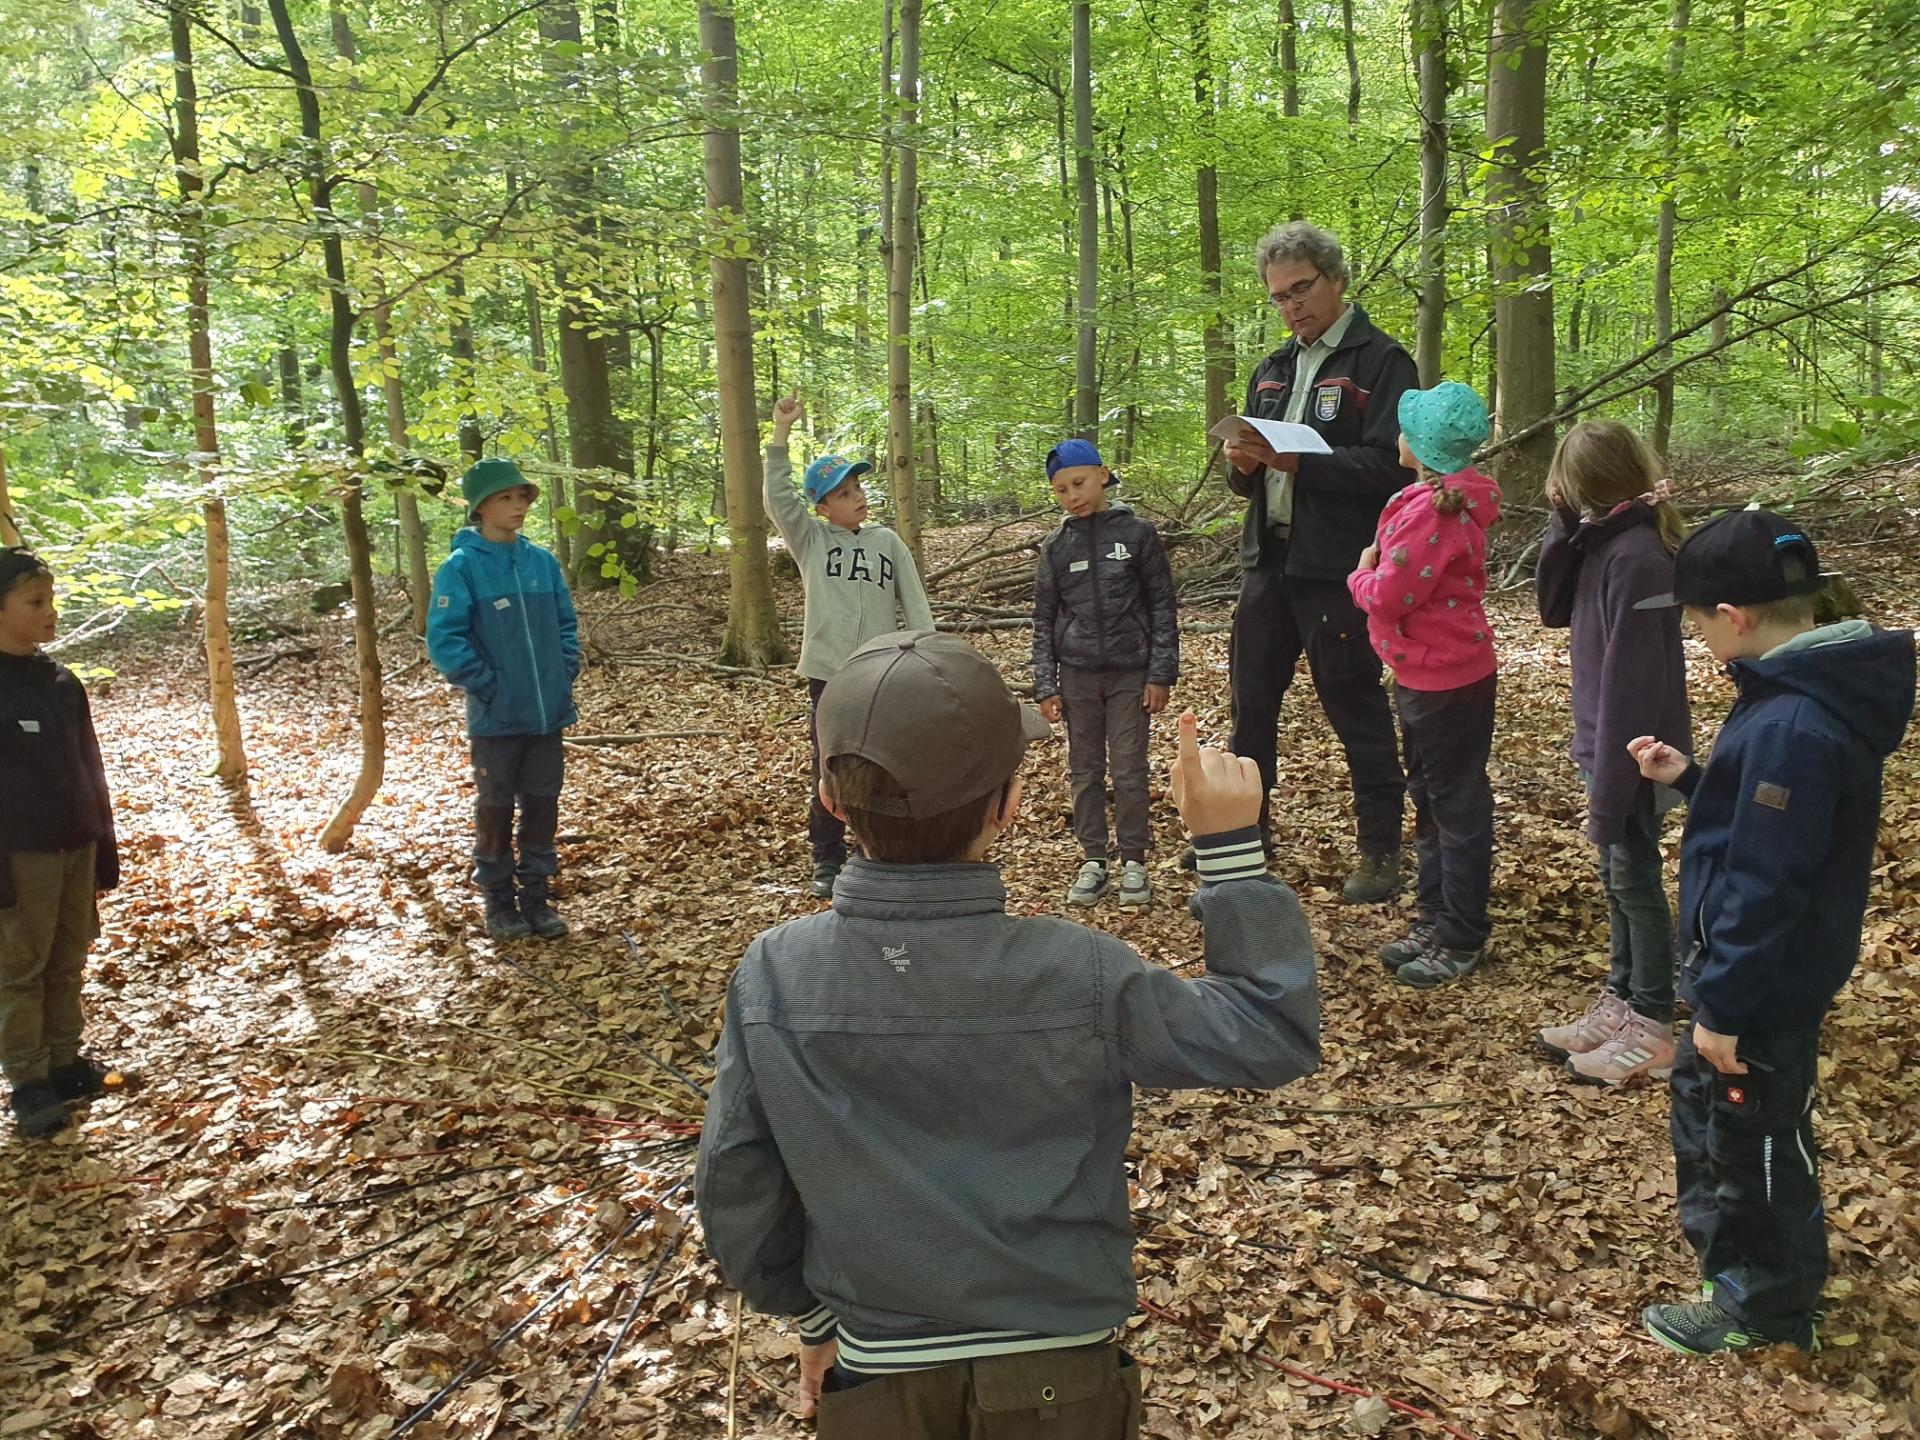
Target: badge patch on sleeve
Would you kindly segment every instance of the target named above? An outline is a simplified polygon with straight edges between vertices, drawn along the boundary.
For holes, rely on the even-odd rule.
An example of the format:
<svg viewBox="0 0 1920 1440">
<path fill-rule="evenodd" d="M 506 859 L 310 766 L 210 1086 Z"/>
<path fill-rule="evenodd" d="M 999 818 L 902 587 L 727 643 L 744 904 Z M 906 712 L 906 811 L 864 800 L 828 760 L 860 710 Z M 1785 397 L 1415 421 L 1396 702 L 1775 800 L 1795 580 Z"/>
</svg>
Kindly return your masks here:
<svg viewBox="0 0 1920 1440">
<path fill-rule="evenodd" d="M 1791 791 L 1786 787 L 1767 782 L 1761 782 L 1756 787 L 1753 798 L 1755 803 L 1783 812 L 1787 809 Z"/>
<path fill-rule="evenodd" d="M 1341 399 L 1341 387 L 1334 385 L 1327 385 L 1317 389 L 1315 396 L 1315 417 L 1324 423 L 1332 420 L 1338 415 Z"/>
</svg>

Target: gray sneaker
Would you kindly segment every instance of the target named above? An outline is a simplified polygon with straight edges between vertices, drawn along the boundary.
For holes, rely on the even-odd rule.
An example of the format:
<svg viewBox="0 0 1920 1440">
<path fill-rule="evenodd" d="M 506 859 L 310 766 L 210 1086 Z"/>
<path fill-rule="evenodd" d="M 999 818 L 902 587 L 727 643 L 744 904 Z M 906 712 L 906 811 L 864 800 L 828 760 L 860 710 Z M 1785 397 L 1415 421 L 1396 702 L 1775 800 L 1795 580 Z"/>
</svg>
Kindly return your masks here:
<svg viewBox="0 0 1920 1440">
<path fill-rule="evenodd" d="M 1391 897 L 1399 887 L 1399 854 L 1397 850 L 1378 854 L 1363 854 L 1354 870 L 1343 883 L 1342 896 L 1348 903 L 1377 903 Z"/>
<path fill-rule="evenodd" d="M 1388 970 L 1397 972 L 1400 967 L 1426 955 L 1434 946 L 1435 928 L 1431 921 L 1417 920 L 1410 926 L 1406 935 L 1382 946 L 1378 953 L 1379 959 Z"/>
<path fill-rule="evenodd" d="M 1119 903 L 1123 906 L 1139 907 L 1149 905 L 1151 898 L 1151 889 L 1145 864 L 1138 861 L 1123 861 L 1121 868 Z"/>
<path fill-rule="evenodd" d="M 1420 957 L 1401 966 L 1396 972 L 1398 982 L 1418 989 L 1429 989 L 1460 979 L 1478 967 L 1486 957 L 1487 948 L 1484 944 L 1476 949 L 1468 950 L 1434 947 Z"/>
<path fill-rule="evenodd" d="M 1108 892 L 1111 882 L 1107 863 L 1104 859 L 1089 858 L 1082 865 L 1067 895 L 1068 903 L 1086 906 L 1094 905 Z"/>
</svg>

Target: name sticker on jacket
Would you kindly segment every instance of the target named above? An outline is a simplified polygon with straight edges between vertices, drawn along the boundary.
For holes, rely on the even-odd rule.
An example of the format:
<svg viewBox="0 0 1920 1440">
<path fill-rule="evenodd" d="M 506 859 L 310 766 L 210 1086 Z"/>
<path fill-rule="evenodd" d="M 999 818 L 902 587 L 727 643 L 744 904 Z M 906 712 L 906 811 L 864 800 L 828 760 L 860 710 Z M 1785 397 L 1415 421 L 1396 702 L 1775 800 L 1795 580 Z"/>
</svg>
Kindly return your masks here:
<svg viewBox="0 0 1920 1440">
<path fill-rule="evenodd" d="M 510 608 L 512 602 L 506 597 L 500 597 L 494 603 L 495 610 L 504 610 Z"/>
<path fill-rule="evenodd" d="M 1755 803 L 1784 812 L 1788 807 L 1790 792 L 1788 788 L 1762 781 L 1756 787 L 1753 798 Z"/>
<path fill-rule="evenodd" d="M 1084 560 L 1071 562 L 1069 568 L 1070 572 L 1079 572 L 1087 570 L 1091 562 Z"/>
<path fill-rule="evenodd" d="M 39 720 L 27 719 L 21 719 L 18 723 L 23 731 L 27 733 L 40 733 L 41 727 Z"/>
</svg>

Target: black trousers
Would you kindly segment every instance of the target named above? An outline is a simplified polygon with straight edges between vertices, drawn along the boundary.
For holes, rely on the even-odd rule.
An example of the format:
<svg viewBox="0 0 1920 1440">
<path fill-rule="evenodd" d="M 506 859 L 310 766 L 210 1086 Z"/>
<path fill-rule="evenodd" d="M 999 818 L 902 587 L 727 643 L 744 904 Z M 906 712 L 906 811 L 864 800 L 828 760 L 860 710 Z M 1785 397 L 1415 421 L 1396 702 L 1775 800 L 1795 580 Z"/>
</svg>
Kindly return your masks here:
<svg viewBox="0 0 1920 1440">
<path fill-rule="evenodd" d="M 1493 840 L 1494 800 L 1487 772 L 1494 727 L 1496 676 L 1489 676 L 1478 682 L 1446 691 L 1419 691 L 1396 685 L 1395 700 L 1401 722 L 1408 788 L 1414 801 L 1416 844 L 1419 860 L 1418 907 L 1422 918 L 1435 925 L 1436 943 L 1448 949 L 1475 950 L 1485 943 L 1490 933 L 1488 907 Z"/>
<path fill-rule="evenodd" d="M 1671 1130 L 1676 1160 L 1679 1222 L 1699 1261 L 1702 1278 L 1714 1282 L 1713 1300 L 1753 1333 L 1772 1339 L 1789 1339 L 1810 1317 L 1828 1275 L 1828 1250 L 1812 1123 L 1820 1037 L 1817 1030 L 1749 1032 L 1739 1038 L 1739 1059 L 1749 1067 L 1745 1075 L 1724 1075 L 1696 1053 L 1690 1031 L 1679 1040 L 1671 1082 Z"/>
<path fill-rule="evenodd" d="M 1286 577 L 1284 543 L 1259 569 L 1244 571 L 1230 639 L 1230 682 L 1233 716 L 1231 750 L 1256 762 L 1264 787 L 1260 823 L 1263 832 L 1271 830 L 1270 794 L 1277 781 L 1277 722 L 1284 698 L 1303 652 L 1321 707 L 1344 747 L 1350 772 L 1359 849 L 1368 854 L 1397 853 L 1401 844 L 1406 786 L 1399 759 L 1392 713 L 1381 682 L 1382 665 L 1369 640 L 1364 614 L 1353 603 L 1343 582 Z"/>
<path fill-rule="evenodd" d="M 475 812 L 474 883 L 484 891 L 511 893 L 515 882 L 532 899 L 544 898 L 558 867 L 556 843 L 559 796 L 564 776 L 563 733 L 556 731 L 543 736 L 470 736 L 470 749 L 477 792 Z M 518 861 L 515 857 L 514 814 L 517 800 L 519 808 Z"/>
<path fill-rule="evenodd" d="M 808 682 L 810 705 L 811 781 L 808 810 L 808 835 L 813 862 L 817 866 L 843 867 L 847 856 L 845 824 L 825 808 L 820 799 L 821 762 L 817 725 L 818 704 L 826 682 L 810 678 Z"/>
</svg>

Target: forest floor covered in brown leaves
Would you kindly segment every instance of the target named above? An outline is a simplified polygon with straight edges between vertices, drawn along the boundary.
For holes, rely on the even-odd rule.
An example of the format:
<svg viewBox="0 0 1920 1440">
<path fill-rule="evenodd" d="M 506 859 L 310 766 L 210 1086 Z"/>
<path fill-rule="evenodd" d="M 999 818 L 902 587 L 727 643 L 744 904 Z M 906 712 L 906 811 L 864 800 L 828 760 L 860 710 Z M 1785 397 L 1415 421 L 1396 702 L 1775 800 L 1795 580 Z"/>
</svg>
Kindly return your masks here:
<svg viewBox="0 0 1920 1440">
<path fill-rule="evenodd" d="M 819 905 L 805 893 L 806 696 L 792 677 L 734 678 L 693 663 L 592 664 L 580 684 L 581 734 L 677 737 L 568 750 L 560 900 L 571 938 L 492 945 L 466 880 L 470 800 L 461 705 L 406 638 L 389 637 L 387 782 L 345 855 L 323 855 L 314 840 L 357 766 L 350 627 L 338 618 L 299 620 L 301 656 L 279 636 L 243 645 L 242 706 L 253 773 L 247 800 L 210 782 L 203 677 L 190 636 L 151 636 L 84 659 L 117 669 L 95 698 L 126 860 L 88 976 L 92 1050 L 145 1075 L 53 1142 L 0 1144 L 0 1436 L 380 1437 L 445 1391 L 410 1434 L 468 1439 L 555 1433 L 633 1437 L 795 1436 L 791 1342 L 776 1322 L 741 1312 L 702 1251 L 685 1181 L 727 977 L 755 933 Z M 1339 903 L 1350 837 L 1344 767 L 1302 674 L 1284 720 L 1279 873 L 1301 894 L 1321 947 L 1325 1065 L 1285 1091 L 1139 1094 L 1135 1200 L 1143 1312 L 1126 1340 L 1146 1368 L 1150 1436 L 1848 1437 L 1920 1434 L 1920 1237 L 1911 1196 L 1919 1163 L 1920 787 L 1911 743 L 1889 763 L 1882 848 L 1861 967 L 1827 1023 L 1820 1130 L 1834 1253 L 1823 1351 L 1687 1362 L 1643 1336 L 1638 1311 L 1694 1281 L 1675 1222 L 1664 1088 L 1611 1093 L 1575 1086 L 1530 1046 L 1535 1027 L 1578 1013 L 1604 974 L 1604 916 L 1569 762 L 1565 636 L 1539 630 L 1526 589 L 1502 595 L 1495 960 L 1460 986 L 1422 994 L 1398 987 L 1372 956 L 1411 910 Z M 724 559 L 684 552 L 635 601 L 586 604 L 590 654 L 713 654 L 725 608 Z M 1026 818 L 998 850 L 1016 911 L 1058 913 L 1078 855 L 1068 833 L 1063 742 L 1028 760 Z M 1156 730 L 1154 906 L 1091 915 L 1158 964 L 1198 973 L 1177 820 L 1164 794 L 1171 717 Z M 1915 569 L 1908 536 L 1829 548 L 1885 623 L 1913 623 Z M 1217 739 L 1226 731 L 1225 607 L 1190 614 L 1180 703 Z M 1731 693 L 1691 641 L 1698 727 L 1710 735 Z M 1003 629 L 980 643 L 1024 682 L 1025 632 Z M 1295 1374 L 1320 1376 L 1437 1415 L 1451 1430 Z M 932 536 L 935 557 L 961 554 L 978 530 Z M 784 580 L 782 613 L 798 618 L 798 586 Z"/>
</svg>

